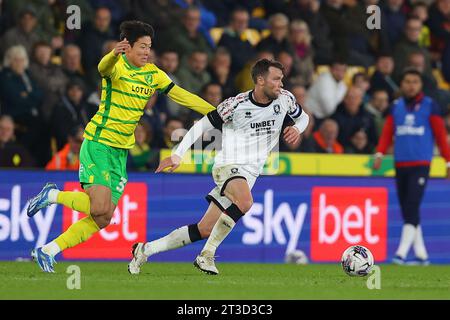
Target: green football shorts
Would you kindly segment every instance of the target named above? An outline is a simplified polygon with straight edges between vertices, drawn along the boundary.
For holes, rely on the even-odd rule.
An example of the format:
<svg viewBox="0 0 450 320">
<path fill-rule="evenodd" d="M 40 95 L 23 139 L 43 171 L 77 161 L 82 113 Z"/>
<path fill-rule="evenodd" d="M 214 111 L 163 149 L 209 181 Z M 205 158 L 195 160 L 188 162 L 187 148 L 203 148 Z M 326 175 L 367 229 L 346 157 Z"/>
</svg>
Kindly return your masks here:
<svg viewBox="0 0 450 320">
<path fill-rule="evenodd" d="M 115 148 L 104 144 L 86 139 L 84 139 L 81 147 L 80 154 L 79 181 L 83 188 L 86 189 L 93 185 L 103 185 L 111 189 L 113 203 L 117 205 L 118 202 L 123 193 L 127 180 L 126 164 L 128 153 L 128 149 Z"/>
</svg>

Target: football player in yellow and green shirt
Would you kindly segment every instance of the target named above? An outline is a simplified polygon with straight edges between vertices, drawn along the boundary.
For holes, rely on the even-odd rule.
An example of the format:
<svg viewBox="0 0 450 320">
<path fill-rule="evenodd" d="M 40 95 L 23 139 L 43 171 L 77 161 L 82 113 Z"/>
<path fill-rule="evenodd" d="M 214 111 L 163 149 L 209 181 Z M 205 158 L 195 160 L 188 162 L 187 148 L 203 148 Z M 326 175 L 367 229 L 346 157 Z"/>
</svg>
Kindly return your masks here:
<svg viewBox="0 0 450 320">
<path fill-rule="evenodd" d="M 59 191 L 55 184 L 47 183 L 39 194 L 31 199 L 27 212 L 30 217 L 49 205 L 55 203 L 63 205 L 88 215 L 73 224 L 61 235 L 49 243 L 32 251 L 32 257 L 44 272 L 54 272 L 55 255 L 68 248 L 73 247 L 85 241 L 95 233 L 108 226 L 127 182 L 126 162 L 128 151 L 135 144 L 134 131 L 143 113 L 148 100 L 155 92 L 168 95 L 174 101 L 204 115 L 215 108 L 199 97 L 174 84 L 166 74 L 152 63 L 148 63 L 154 32 L 151 26 L 139 21 L 125 21 L 120 26 L 120 41 L 112 51 L 103 57 L 98 66 L 98 70 L 102 77 L 102 89 L 101 102 L 98 110 L 87 125 L 84 132 L 84 139 L 80 153 L 79 181 L 85 192 L 73 192 Z"/>
</svg>

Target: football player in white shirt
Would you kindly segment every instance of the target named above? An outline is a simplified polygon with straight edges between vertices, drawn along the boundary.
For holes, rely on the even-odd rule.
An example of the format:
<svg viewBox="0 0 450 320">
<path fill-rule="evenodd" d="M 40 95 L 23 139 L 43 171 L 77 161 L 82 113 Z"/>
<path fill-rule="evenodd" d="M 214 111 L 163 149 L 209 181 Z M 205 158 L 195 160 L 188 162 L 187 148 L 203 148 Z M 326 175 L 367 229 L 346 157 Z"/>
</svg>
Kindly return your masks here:
<svg viewBox="0 0 450 320">
<path fill-rule="evenodd" d="M 222 149 L 216 154 L 213 175 L 216 186 L 206 197 L 210 204 L 202 219 L 198 223 L 176 229 L 166 236 L 147 243 L 137 243 L 133 245 L 133 258 L 127 267 L 130 273 L 137 274 L 150 255 L 177 248 L 202 239 L 208 238 L 204 248 L 194 261 L 194 265 L 203 272 L 214 275 L 219 274 L 214 262 L 216 249 L 229 233 L 237 222 L 253 205 L 251 190 L 271 150 L 277 145 L 286 114 L 294 120 L 295 124 L 284 129 L 283 134 L 287 143 L 297 143 L 301 133 L 307 128 L 309 117 L 296 102 L 294 96 L 289 92 L 282 89 L 283 65 L 276 61 L 261 59 L 252 67 L 252 77 L 255 84 L 254 90 L 239 94 L 222 102 L 215 111 L 211 112 L 195 124 L 185 136 L 171 157 L 162 160 L 156 172 L 160 172 L 167 168 L 172 172 L 179 166 L 183 155 L 204 132 L 214 128 L 222 128 Z"/>
</svg>

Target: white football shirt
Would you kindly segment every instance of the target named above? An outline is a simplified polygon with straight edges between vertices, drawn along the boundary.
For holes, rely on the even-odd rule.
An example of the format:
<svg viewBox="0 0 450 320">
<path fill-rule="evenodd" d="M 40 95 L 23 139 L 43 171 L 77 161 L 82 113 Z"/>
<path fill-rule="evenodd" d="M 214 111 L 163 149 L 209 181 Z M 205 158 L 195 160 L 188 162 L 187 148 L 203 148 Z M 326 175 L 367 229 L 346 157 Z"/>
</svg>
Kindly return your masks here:
<svg viewBox="0 0 450 320">
<path fill-rule="evenodd" d="M 282 89 L 279 97 L 267 104 L 261 104 L 255 101 L 253 97 L 253 91 L 248 91 L 227 99 L 222 102 L 217 108 L 217 112 L 223 122 L 222 127 L 222 148 L 217 154 L 215 158 L 215 167 L 227 165 L 244 165 L 255 174 L 259 175 L 271 151 L 278 143 L 286 113 L 294 119 L 299 117 L 302 113 L 301 107 L 297 104 L 294 96 L 288 91 Z"/>
</svg>

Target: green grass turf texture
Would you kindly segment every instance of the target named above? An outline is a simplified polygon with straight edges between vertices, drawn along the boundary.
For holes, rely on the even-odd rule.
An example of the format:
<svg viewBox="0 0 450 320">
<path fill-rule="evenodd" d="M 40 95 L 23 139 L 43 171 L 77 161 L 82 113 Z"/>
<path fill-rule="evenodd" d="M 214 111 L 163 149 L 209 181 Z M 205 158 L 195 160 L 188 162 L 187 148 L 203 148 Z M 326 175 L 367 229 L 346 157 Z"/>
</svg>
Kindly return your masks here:
<svg viewBox="0 0 450 320">
<path fill-rule="evenodd" d="M 367 278 L 349 277 L 342 270 L 339 264 L 312 264 L 308 265 L 221 263 L 217 263 L 220 273 L 217 277 L 201 273 L 189 263 L 147 263 L 143 268 L 140 275 L 130 275 L 127 271 L 127 262 L 60 262 L 55 266 L 56 274 L 47 274 L 40 271 L 34 262 L 0 262 L 0 299 L 168 299 L 172 300 L 187 299 L 191 300 L 202 299 L 231 299 L 235 300 L 258 299 L 371 299 L 450 299 L 450 267 L 441 265 L 417 266 L 380 265 L 381 275 L 381 289 L 369 290 L 366 285 Z M 67 285 L 68 277 L 67 268 L 71 265 L 78 265 L 81 271 L 81 289 L 68 290 Z"/>
</svg>

